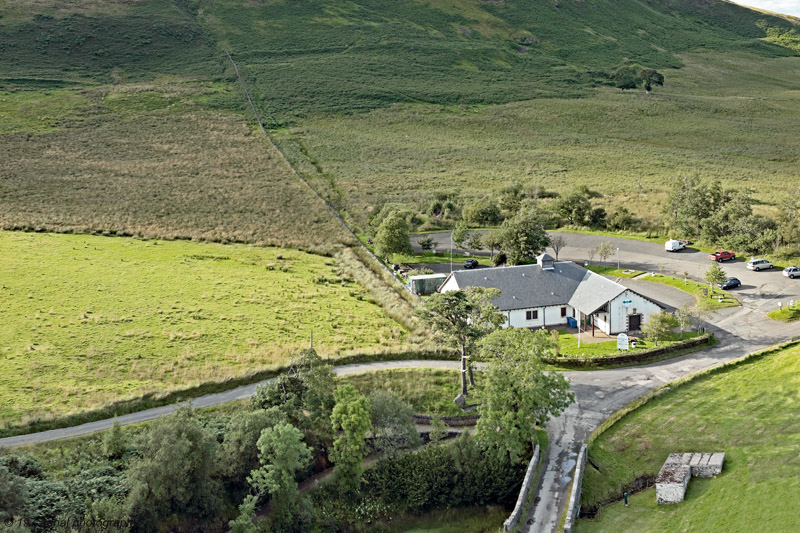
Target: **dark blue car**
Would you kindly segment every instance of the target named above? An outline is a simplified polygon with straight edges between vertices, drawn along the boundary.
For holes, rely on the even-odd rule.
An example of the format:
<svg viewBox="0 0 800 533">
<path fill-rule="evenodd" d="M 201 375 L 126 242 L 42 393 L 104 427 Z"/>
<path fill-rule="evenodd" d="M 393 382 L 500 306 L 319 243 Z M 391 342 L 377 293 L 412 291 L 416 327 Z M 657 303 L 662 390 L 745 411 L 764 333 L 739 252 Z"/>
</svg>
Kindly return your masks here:
<svg viewBox="0 0 800 533">
<path fill-rule="evenodd" d="M 730 277 L 732 278 L 727 278 L 725 282 L 720 286 L 721 289 L 726 290 L 727 290 L 739 287 L 741 283 L 739 279 L 734 277 Z"/>
<path fill-rule="evenodd" d="M 478 266 L 478 261 L 474 259 L 467 259 L 464 264 L 464 268 L 467 269 L 477 268 Z"/>
</svg>

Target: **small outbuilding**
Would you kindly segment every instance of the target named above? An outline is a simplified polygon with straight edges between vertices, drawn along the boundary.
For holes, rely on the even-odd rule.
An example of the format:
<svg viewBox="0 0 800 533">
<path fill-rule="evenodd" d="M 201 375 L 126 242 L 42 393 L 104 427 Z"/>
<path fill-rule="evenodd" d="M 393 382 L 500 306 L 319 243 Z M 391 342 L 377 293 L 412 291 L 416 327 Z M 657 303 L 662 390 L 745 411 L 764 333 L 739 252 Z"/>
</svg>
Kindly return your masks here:
<svg viewBox="0 0 800 533">
<path fill-rule="evenodd" d="M 412 293 L 421 295 L 435 293 L 448 275 L 444 274 L 439 274 L 429 274 L 410 276 L 409 275 L 407 284 Z"/>
</svg>

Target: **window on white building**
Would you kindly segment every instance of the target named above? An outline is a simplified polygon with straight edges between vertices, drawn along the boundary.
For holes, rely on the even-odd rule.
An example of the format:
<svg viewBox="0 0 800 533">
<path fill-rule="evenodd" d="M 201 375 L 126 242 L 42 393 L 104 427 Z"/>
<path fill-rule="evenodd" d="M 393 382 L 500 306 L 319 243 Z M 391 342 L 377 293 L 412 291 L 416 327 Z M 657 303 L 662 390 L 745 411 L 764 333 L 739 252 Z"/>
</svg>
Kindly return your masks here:
<svg viewBox="0 0 800 533">
<path fill-rule="evenodd" d="M 530 321 L 533 320 L 537 320 L 538 318 L 538 310 L 530 310 L 526 311 L 526 320 Z"/>
</svg>

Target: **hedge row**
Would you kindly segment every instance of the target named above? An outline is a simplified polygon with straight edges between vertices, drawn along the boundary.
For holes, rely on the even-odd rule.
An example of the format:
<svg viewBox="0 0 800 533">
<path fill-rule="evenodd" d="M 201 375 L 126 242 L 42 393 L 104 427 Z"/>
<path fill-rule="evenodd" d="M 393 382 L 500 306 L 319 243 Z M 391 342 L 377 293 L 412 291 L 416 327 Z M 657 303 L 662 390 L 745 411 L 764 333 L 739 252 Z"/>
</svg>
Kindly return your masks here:
<svg viewBox="0 0 800 533">
<path fill-rule="evenodd" d="M 585 357 L 568 357 L 546 358 L 541 359 L 544 363 L 563 367 L 582 368 L 603 366 L 642 363 L 659 358 L 666 354 L 701 345 L 710 343 L 713 337 L 713 333 L 707 333 L 700 336 L 676 343 L 661 347 L 654 348 L 631 354 L 589 358 Z"/>
</svg>

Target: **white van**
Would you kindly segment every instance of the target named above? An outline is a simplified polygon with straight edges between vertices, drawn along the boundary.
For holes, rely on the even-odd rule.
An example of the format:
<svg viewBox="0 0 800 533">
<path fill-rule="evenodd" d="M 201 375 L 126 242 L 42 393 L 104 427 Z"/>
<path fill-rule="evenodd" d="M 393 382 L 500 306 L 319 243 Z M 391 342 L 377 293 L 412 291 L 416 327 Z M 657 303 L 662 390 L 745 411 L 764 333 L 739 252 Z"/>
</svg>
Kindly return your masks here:
<svg viewBox="0 0 800 533">
<path fill-rule="evenodd" d="M 670 252 L 676 252 L 681 250 L 685 248 L 685 244 L 679 240 L 669 239 L 665 244 L 665 251 Z"/>
<path fill-rule="evenodd" d="M 775 266 L 770 261 L 763 259 L 754 259 L 749 260 L 746 266 L 747 269 L 757 271 L 768 269 L 771 269 Z"/>
</svg>

